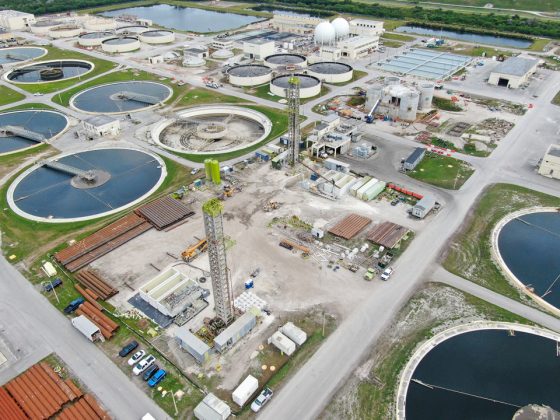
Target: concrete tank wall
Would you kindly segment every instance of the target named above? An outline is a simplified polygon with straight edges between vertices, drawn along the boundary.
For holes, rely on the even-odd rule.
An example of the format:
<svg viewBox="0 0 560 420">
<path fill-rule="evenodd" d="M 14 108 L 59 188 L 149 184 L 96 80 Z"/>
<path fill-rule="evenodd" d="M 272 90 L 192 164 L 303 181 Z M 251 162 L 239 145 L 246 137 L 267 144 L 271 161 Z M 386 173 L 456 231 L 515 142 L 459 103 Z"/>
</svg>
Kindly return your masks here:
<svg viewBox="0 0 560 420">
<path fill-rule="evenodd" d="M 416 119 L 416 115 L 418 108 L 419 101 L 420 95 L 414 91 L 409 93 L 402 96 L 399 109 L 399 113 L 398 115 L 400 119 L 411 121 Z"/>
<path fill-rule="evenodd" d="M 170 43 L 175 41 L 175 36 L 174 32 L 170 31 L 154 31 L 155 32 L 161 32 L 161 35 L 157 36 L 148 36 L 145 34 L 153 31 L 145 31 L 139 35 L 139 40 L 147 44 L 163 44 Z"/>
<path fill-rule="evenodd" d="M 31 24 L 30 29 L 33 34 L 41 35 L 45 35 L 47 34 L 54 28 L 61 25 L 64 22 L 58 21 L 54 21 L 50 23 L 42 25 L 32 25 Z"/>
<path fill-rule="evenodd" d="M 236 86 L 255 86 L 262 85 L 271 81 L 272 73 L 270 73 L 258 76 L 244 77 L 237 76 L 233 75 L 229 75 L 229 83 Z"/>
<path fill-rule="evenodd" d="M 127 52 L 134 51 L 140 48 L 141 44 L 139 40 L 135 38 L 135 40 L 127 43 L 119 44 L 108 44 L 104 41 L 102 44 L 103 51 L 110 53 L 122 53 Z"/>
<path fill-rule="evenodd" d="M 384 82 L 386 86 L 388 86 L 396 84 L 400 84 L 401 82 L 400 78 L 395 76 L 389 76 L 385 78 Z"/>
<path fill-rule="evenodd" d="M 419 105 L 419 109 L 423 110 L 432 109 L 432 101 L 434 93 L 434 83 L 421 83 L 419 86 L 420 96 Z"/>
<path fill-rule="evenodd" d="M 381 85 L 375 85 L 373 86 L 367 90 L 366 101 L 366 110 L 369 112 L 373 107 L 377 101 L 378 99 L 382 99 L 383 97 L 383 86 Z"/>
<path fill-rule="evenodd" d="M 300 88 L 300 98 L 303 99 L 310 98 L 319 95 L 321 91 L 322 84 L 320 82 L 316 85 L 304 88 Z M 286 89 L 279 86 L 274 85 L 271 80 L 270 87 L 270 92 L 275 95 L 283 98 L 287 97 L 286 93 Z"/>
<path fill-rule="evenodd" d="M 353 76 L 353 70 L 349 70 L 348 72 L 336 74 L 331 74 L 321 73 L 315 72 L 311 70 L 307 70 L 307 74 L 316 77 L 326 83 L 332 83 L 334 84 L 347 82 L 351 80 Z"/>
<path fill-rule="evenodd" d="M 78 38 L 78 43 L 80 46 L 89 47 L 93 47 L 100 46 L 104 40 L 114 37 L 111 33 L 107 33 L 107 35 L 103 37 L 95 38 L 84 38 L 82 37 Z"/>
<path fill-rule="evenodd" d="M 75 27 L 56 27 L 51 29 L 48 33 L 49 37 L 54 39 L 67 38 L 71 38 L 80 35 L 83 31 L 81 27 L 73 26 Z"/>
</svg>

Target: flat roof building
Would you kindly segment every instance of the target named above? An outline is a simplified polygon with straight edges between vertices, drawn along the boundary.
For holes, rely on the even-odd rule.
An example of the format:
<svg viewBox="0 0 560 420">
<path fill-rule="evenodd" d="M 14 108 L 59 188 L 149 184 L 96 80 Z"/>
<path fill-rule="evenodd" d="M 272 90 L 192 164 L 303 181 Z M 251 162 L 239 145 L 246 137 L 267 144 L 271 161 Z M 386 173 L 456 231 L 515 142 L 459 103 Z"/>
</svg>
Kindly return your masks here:
<svg viewBox="0 0 560 420">
<path fill-rule="evenodd" d="M 175 331 L 175 338 L 180 347 L 185 350 L 194 357 L 197 362 L 201 364 L 208 360 L 210 356 L 211 348 L 203 341 L 193 334 L 186 328 L 180 328 Z"/>
<path fill-rule="evenodd" d="M 0 10 L 0 26 L 10 31 L 25 30 L 32 24 L 36 22 L 35 16 L 32 14 L 18 11 L 14 10 Z"/>
<path fill-rule="evenodd" d="M 436 201 L 432 196 L 424 196 L 412 209 L 412 215 L 422 219 L 426 217 L 429 212 L 434 208 Z"/>
<path fill-rule="evenodd" d="M 528 82 L 530 77 L 536 72 L 540 60 L 530 58 L 518 57 L 510 57 L 503 62 L 497 65 L 492 71 L 488 80 L 489 85 L 501 86 L 515 89 Z"/>
<path fill-rule="evenodd" d="M 543 158 L 538 171 L 540 175 L 556 179 L 560 179 L 560 145 L 551 144 Z"/>
<path fill-rule="evenodd" d="M 404 169 L 409 171 L 415 169 L 417 165 L 421 162 L 425 155 L 426 149 L 422 147 L 418 147 L 414 149 L 414 150 L 408 157 L 405 161 L 403 165 Z"/>
<path fill-rule="evenodd" d="M 236 343 L 253 329 L 256 324 L 256 316 L 250 312 L 246 312 L 228 327 L 214 339 L 214 345 L 217 351 L 223 352 Z"/>
<path fill-rule="evenodd" d="M 354 19 L 349 22 L 350 30 L 350 34 L 354 36 L 375 36 L 379 38 L 385 31 L 383 27 L 384 23 L 383 21 L 377 21 L 365 19 Z"/>
<path fill-rule="evenodd" d="M 204 398 L 195 408 L 193 413 L 196 419 L 201 420 L 226 420 L 231 414 L 231 410 L 229 406 L 223 401 L 218 398 L 212 393 L 208 393 Z"/>
<path fill-rule="evenodd" d="M 87 118 L 82 121 L 82 125 L 88 137 L 101 137 L 109 135 L 114 136 L 118 135 L 120 128 L 120 122 L 118 119 L 105 115 L 100 115 Z"/>
<path fill-rule="evenodd" d="M 370 53 L 378 47 L 379 41 L 379 36 L 366 36 L 361 35 L 357 36 L 354 36 L 338 42 L 337 46 L 340 51 L 340 56 L 346 58 L 353 60 L 363 57 Z"/>
<path fill-rule="evenodd" d="M 324 20 L 319 17 L 315 17 L 298 13 L 280 12 L 275 12 L 271 21 L 271 26 L 276 30 L 280 32 L 287 32 L 302 35 L 308 35 L 313 33 L 316 26 Z"/>
<path fill-rule="evenodd" d="M 265 57 L 275 54 L 275 42 L 261 38 L 257 38 L 243 42 L 243 52 L 246 57 L 250 59 L 259 60 L 264 60 Z"/>
</svg>

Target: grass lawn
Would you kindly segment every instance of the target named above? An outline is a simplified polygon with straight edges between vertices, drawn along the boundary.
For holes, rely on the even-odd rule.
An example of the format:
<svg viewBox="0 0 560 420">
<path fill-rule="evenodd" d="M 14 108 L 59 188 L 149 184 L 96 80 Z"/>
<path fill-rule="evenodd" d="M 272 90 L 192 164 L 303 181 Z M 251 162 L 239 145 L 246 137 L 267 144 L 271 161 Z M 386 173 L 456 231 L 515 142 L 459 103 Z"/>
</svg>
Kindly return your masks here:
<svg viewBox="0 0 560 420">
<path fill-rule="evenodd" d="M 250 103 L 246 99 L 219 93 L 219 89 L 215 90 L 200 88 L 189 87 L 181 98 L 176 104 L 177 107 L 192 106 L 206 104 L 220 104 L 225 103 L 229 104 Z"/>
<path fill-rule="evenodd" d="M 24 103 L 26 104 L 22 104 L 11 107 L 2 111 L 2 112 L 6 112 L 19 110 L 40 109 L 50 110 L 54 110 L 56 109 L 52 107 L 47 104 L 39 103 Z"/>
<path fill-rule="evenodd" d="M 428 152 L 427 151 L 425 157 L 415 169 L 415 170 L 407 172 L 407 175 L 413 178 L 441 188 L 456 190 L 462 186 L 474 172 L 470 165 L 458 159 Z"/>
<path fill-rule="evenodd" d="M 22 94 L 3 85 L 1 85 L 0 88 L 0 106 L 6 105 L 15 102 L 25 99 L 25 95 Z"/>
<path fill-rule="evenodd" d="M 449 99 L 437 97 L 435 95 L 432 100 L 432 102 L 433 106 L 441 110 L 449 111 L 454 112 L 458 112 L 463 111 L 463 108 L 462 108 L 454 102 Z"/>
<path fill-rule="evenodd" d="M 119 213 L 94 220 L 79 222 L 54 224 L 31 221 L 17 215 L 9 208 L 6 195 L 7 189 L 18 173 L 0 189 L 0 206 L 5 210 L 0 213 L 0 223 L 2 227 L 2 249 L 5 255 L 16 255 L 12 262 L 16 262 L 21 260 L 32 261 L 47 253 L 64 247 L 64 242 L 70 239 L 80 239 L 121 217 L 132 209 L 123 210 Z M 190 169 L 162 156 L 166 164 L 168 175 L 157 191 L 148 200 L 172 191 L 183 185 L 188 185 L 193 179 L 190 173 Z"/>
<path fill-rule="evenodd" d="M 554 97 L 551 102 L 551 103 L 555 105 L 560 106 L 560 90 Z"/>
<path fill-rule="evenodd" d="M 403 44 L 402 42 L 393 40 L 385 40 L 385 39 L 383 40 L 383 44 L 382 46 L 390 48 L 399 48 L 404 45 Z"/>
<path fill-rule="evenodd" d="M 53 155 L 56 153 L 56 149 L 44 143 L 30 149 L 21 151 L 6 155 L 0 157 L 0 177 L 3 177 L 10 173 L 13 169 L 14 170 L 26 160 L 40 154 L 49 155 Z"/>
<path fill-rule="evenodd" d="M 495 145 L 491 146 L 488 150 L 477 150 L 475 145 L 472 143 L 466 143 L 463 149 L 457 149 L 455 145 L 452 142 L 446 141 L 437 137 L 432 137 L 431 142 L 432 145 L 457 151 L 461 153 L 467 154 L 473 156 L 482 157 L 486 157 L 490 155 L 492 151 L 492 147 L 496 147 Z"/>
<path fill-rule="evenodd" d="M 472 215 L 469 220 L 465 221 L 464 227 L 454 238 L 447 252 L 443 265 L 449 271 L 501 294 L 517 300 L 529 301 L 528 298 L 521 294 L 511 285 L 493 260 L 491 253 L 491 234 L 497 222 L 508 214 L 521 209 L 534 206 L 545 206 L 560 207 L 560 198 L 554 197 L 518 186 L 507 184 L 497 184 L 487 189 L 477 204 Z"/>
<path fill-rule="evenodd" d="M 266 107 L 258 106 L 246 106 L 260 112 L 267 116 L 272 121 L 272 129 L 270 134 L 262 141 L 254 145 L 241 150 L 231 152 L 212 154 L 214 155 L 200 155 L 185 153 L 171 152 L 186 159 L 195 162 L 202 162 L 209 157 L 220 161 L 224 161 L 245 155 L 259 148 L 283 134 L 287 131 L 288 121 L 288 116 L 284 111 Z"/>
<path fill-rule="evenodd" d="M 48 50 L 48 54 L 35 61 L 44 61 L 62 59 L 76 59 L 85 60 L 93 63 L 95 67 L 92 71 L 80 77 L 64 80 L 56 81 L 45 83 L 13 83 L 17 86 L 31 93 L 41 93 L 46 94 L 65 89 L 79 82 L 104 73 L 117 66 L 117 64 L 112 62 L 92 57 L 88 55 L 68 50 L 62 50 L 52 46 L 44 46 Z"/>
<path fill-rule="evenodd" d="M 391 33 L 387 32 L 383 34 L 381 38 L 384 40 L 391 40 L 404 42 L 408 42 L 414 40 L 415 38 L 414 36 L 406 35 L 398 33 Z"/>
<path fill-rule="evenodd" d="M 465 55 L 473 57 L 482 57 L 484 53 L 486 57 L 498 56 L 503 55 L 509 57 L 515 55 L 515 53 L 511 51 L 499 49 L 487 46 L 477 46 L 465 44 L 457 43 L 453 47 L 446 45 L 437 48 L 438 51 L 445 51 L 461 55 Z"/>
<path fill-rule="evenodd" d="M 543 51 L 544 49 L 551 41 L 550 39 L 542 38 L 538 38 L 534 39 L 533 43 L 527 50 L 539 52 Z M 560 4 L 558 6 L 560 9 Z"/>
</svg>

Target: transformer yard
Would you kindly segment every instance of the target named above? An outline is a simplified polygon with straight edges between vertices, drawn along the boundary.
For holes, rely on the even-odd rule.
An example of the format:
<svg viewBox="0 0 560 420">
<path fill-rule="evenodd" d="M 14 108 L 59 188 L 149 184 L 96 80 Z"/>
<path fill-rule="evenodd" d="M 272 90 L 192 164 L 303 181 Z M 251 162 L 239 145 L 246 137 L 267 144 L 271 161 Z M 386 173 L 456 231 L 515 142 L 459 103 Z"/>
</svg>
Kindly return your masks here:
<svg viewBox="0 0 560 420">
<path fill-rule="evenodd" d="M 0 10 L 0 88 L 7 93 L 0 102 L 1 229 L 0 288 L 0 409 L 16 418 L 183 419 L 341 419 L 385 418 L 429 420 L 435 405 L 508 415 L 559 410 L 551 389 L 536 387 L 538 377 L 550 379 L 558 358 L 534 359 L 508 383 L 508 370 L 529 354 L 551 354 L 559 331 L 556 273 L 559 195 L 555 165 L 560 122 L 553 98 L 560 89 L 560 74 L 549 66 L 558 44 L 550 39 L 544 52 L 511 47 L 496 56 L 450 39 L 406 35 L 381 21 L 283 12 L 224 3 L 197 8 L 159 4 L 42 16 L 10 10 Z M 496 367 L 492 354 L 504 352 L 498 365 L 500 390 L 473 380 L 463 394 L 460 383 L 435 373 L 433 366 L 461 364 L 453 346 L 471 357 L 481 373 Z M 485 347 L 476 341 L 478 336 L 492 337 Z"/>
</svg>

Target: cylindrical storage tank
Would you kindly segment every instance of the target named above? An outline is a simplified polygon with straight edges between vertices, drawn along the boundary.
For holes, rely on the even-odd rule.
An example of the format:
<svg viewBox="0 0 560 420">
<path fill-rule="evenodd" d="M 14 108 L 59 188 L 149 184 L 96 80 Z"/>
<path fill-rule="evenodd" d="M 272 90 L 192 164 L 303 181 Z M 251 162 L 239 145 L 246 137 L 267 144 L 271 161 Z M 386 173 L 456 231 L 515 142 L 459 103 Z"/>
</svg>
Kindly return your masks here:
<svg viewBox="0 0 560 420">
<path fill-rule="evenodd" d="M 74 25 L 63 25 L 51 29 L 48 33 L 49 36 L 54 39 L 66 38 L 70 38 L 78 36 L 82 32 L 82 28 L 78 26 Z"/>
<path fill-rule="evenodd" d="M 432 103 L 434 92 L 435 87 L 433 83 L 427 82 L 419 85 L 420 96 L 419 105 L 419 109 L 423 110 L 432 109 Z"/>
<path fill-rule="evenodd" d="M 274 54 L 266 57 L 263 63 L 274 69 L 281 67 L 293 66 L 298 67 L 305 67 L 307 64 L 307 60 L 305 56 L 297 54 L 286 54 L 283 53 L 279 54 Z"/>
<path fill-rule="evenodd" d="M 367 90 L 366 101 L 366 106 L 368 114 L 370 110 L 374 107 L 378 100 L 381 100 L 383 96 L 383 86 L 381 85 L 374 85 Z"/>
<path fill-rule="evenodd" d="M 226 59 L 230 58 L 234 56 L 234 54 L 231 50 L 225 49 L 220 49 L 212 53 L 212 58 L 219 59 Z"/>
<path fill-rule="evenodd" d="M 212 177 L 212 159 L 206 159 L 204 160 L 205 168 L 205 173 L 206 179 L 209 183 L 211 181 Z"/>
<path fill-rule="evenodd" d="M 197 67 L 204 66 L 207 62 L 202 58 L 195 56 L 186 56 L 183 60 L 182 65 L 185 67 Z"/>
<path fill-rule="evenodd" d="M 121 53 L 133 51 L 138 50 L 141 46 L 140 42 L 137 38 L 131 37 L 116 37 L 107 39 L 102 42 L 102 47 L 103 51 L 110 53 Z"/>
<path fill-rule="evenodd" d="M 149 30 L 141 33 L 139 36 L 139 41 L 149 44 L 162 44 L 174 42 L 175 38 L 175 35 L 173 31 L 163 30 Z"/>
<path fill-rule="evenodd" d="M 267 66 L 261 65 L 242 65 L 230 68 L 227 73 L 229 77 L 230 84 L 237 86 L 258 86 L 270 82 L 272 75 L 272 69 Z"/>
<path fill-rule="evenodd" d="M 216 160 L 212 160 L 211 163 L 211 168 L 212 182 L 217 185 L 221 183 L 221 179 L 219 162 Z"/>
<path fill-rule="evenodd" d="M 309 66 L 307 73 L 318 78 L 326 83 L 342 83 L 350 81 L 353 76 L 353 67 L 347 64 L 335 62 L 318 62 Z"/>
<path fill-rule="evenodd" d="M 117 29 L 116 28 L 116 33 L 119 35 L 131 35 L 135 36 L 139 34 L 149 30 L 149 28 L 144 26 L 138 25 L 131 25 L 129 26 L 124 26 Z"/>
<path fill-rule="evenodd" d="M 411 121 L 415 120 L 418 108 L 419 102 L 419 94 L 415 92 L 411 92 L 402 96 L 399 109 L 399 118 L 404 120 Z"/>
<path fill-rule="evenodd" d="M 85 29 L 92 31 L 107 31 L 116 29 L 117 25 L 116 21 L 112 19 L 100 18 L 96 17 L 85 21 L 84 24 Z"/>
<path fill-rule="evenodd" d="M 108 31 L 104 32 L 92 32 L 84 34 L 79 36 L 78 41 L 78 45 L 86 47 L 93 47 L 100 46 L 104 40 L 114 37 L 113 33 Z"/>
<path fill-rule="evenodd" d="M 37 21 L 34 25 L 33 23 L 30 27 L 31 32 L 38 35 L 45 35 L 49 33 L 52 29 L 63 24 L 65 22 L 60 21 L 48 20 L 43 20 L 41 21 Z"/>
<path fill-rule="evenodd" d="M 385 85 L 388 86 L 398 84 L 400 84 L 401 81 L 399 77 L 393 76 L 389 76 L 385 78 Z"/>
<path fill-rule="evenodd" d="M 319 95 L 321 91 L 321 81 L 316 77 L 310 75 L 296 74 L 294 76 L 298 77 L 300 84 L 300 98 L 304 99 Z M 282 75 L 271 80 L 270 85 L 270 92 L 275 95 L 283 98 L 287 98 L 286 90 L 289 86 L 289 79 L 293 76 L 291 75 Z"/>
</svg>

